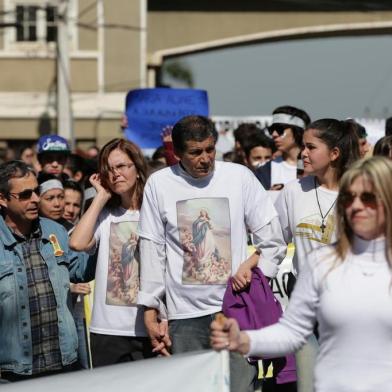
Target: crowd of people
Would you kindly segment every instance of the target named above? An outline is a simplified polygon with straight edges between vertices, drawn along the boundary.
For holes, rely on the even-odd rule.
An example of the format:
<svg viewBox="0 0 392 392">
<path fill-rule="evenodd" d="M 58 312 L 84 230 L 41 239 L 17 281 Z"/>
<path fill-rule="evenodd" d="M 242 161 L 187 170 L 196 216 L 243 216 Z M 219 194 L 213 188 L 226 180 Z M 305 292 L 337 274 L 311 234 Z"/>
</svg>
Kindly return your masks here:
<svg viewBox="0 0 392 392">
<path fill-rule="evenodd" d="M 92 146 L 88 151 L 73 153 L 66 139 L 54 134 L 39 137 L 36 147 L 21 149 L 19 158 L 0 163 L 0 382 L 12 382 L 65 372 L 210 348 L 230 350 L 230 383 L 232 392 L 255 391 L 261 359 L 280 358 L 282 366 L 274 366 L 272 385 L 261 387 L 275 391 L 365 391 L 388 390 L 392 375 L 391 305 L 392 227 L 392 136 L 388 134 L 372 146 L 367 142 L 367 130 L 354 120 L 320 119 L 313 122 L 304 110 L 291 106 L 280 106 L 273 111 L 271 125 L 262 130 L 254 124 L 242 124 L 234 131 L 235 147 L 217 161 L 215 146 L 219 135 L 213 122 L 204 116 L 188 116 L 162 132 L 162 144 L 149 159 L 133 141 L 116 138 L 100 148 Z M 296 247 L 287 286 L 290 302 L 282 317 L 259 330 L 240 330 L 243 320 L 228 317 L 215 320 L 230 295 L 240 299 L 243 292 L 252 295 L 255 274 L 261 274 L 266 283 L 275 278 L 290 242 Z M 270 311 L 267 305 L 253 298 L 254 306 L 243 300 L 243 317 Z M 93 287 L 94 297 L 90 325 L 86 326 L 83 296 L 91 293 Z M 289 374 L 285 355 L 296 352 L 296 368 Z M 271 290 L 267 283 L 263 290 Z"/>
</svg>

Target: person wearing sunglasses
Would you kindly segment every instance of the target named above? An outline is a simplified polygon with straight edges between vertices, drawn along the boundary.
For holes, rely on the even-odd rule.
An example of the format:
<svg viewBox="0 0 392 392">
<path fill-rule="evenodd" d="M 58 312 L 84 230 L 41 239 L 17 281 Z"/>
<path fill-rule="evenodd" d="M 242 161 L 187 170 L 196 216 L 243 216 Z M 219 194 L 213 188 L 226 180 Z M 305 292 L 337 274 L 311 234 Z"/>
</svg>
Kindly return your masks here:
<svg viewBox="0 0 392 392">
<path fill-rule="evenodd" d="M 302 146 L 302 138 L 304 130 L 310 122 L 310 118 L 306 112 L 295 107 L 289 106 L 282 106 L 275 109 L 272 116 L 272 124 L 268 127 L 268 131 L 274 142 L 277 150 L 282 154 L 256 170 L 255 174 L 263 186 L 267 190 L 280 190 L 288 182 L 297 178 L 298 161 Z"/>
<path fill-rule="evenodd" d="M 392 172 L 392 162 L 384 157 L 375 157 L 355 162 L 342 178 L 337 204 L 337 242 L 317 249 L 307 256 L 286 312 L 277 324 L 257 331 L 239 331 L 235 320 L 230 319 L 221 324 L 215 321 L 212 325 L 211 344 L 217 350 L 226 348 L 250 356 L 279 356 L 298 350 L 312 332 L 315 322 L 319 323 L 320 347 L 316 362 L 314 388 L 316 392 L 389 391 L 392 381 L 392 363 L 391 359 L 392 345 L 392 296 L 391 292 L 392 248 L 392 184 L 390 180 Z"/>
<path fill-rule="evenodd" d="M 351 121 L 341 121 L 334 119 L 323 119 L 312 122 L 305 131 L 303 137 L 302 159 L 304 167 L 304 177 L 290 182 L 283 188 L 275 202 L 286 243 L 294 243 L 295 251 L 292 263 L 292 271 L 289 276 L 288 283 L 289 296 L 301 270 L 307 254 L 315 248 L 333 243 L 336 239 L 336 215 L 335 210 L 340 178 L 353 162 L 359 159 L 359 147 L 356 132 L 356 125 Z M 309 338 L 309 343 L 296 355 L 298 376 L 298 391 L 308 391 L 312 384 L 312 372 L 318 345 L 314 335 Z"/>
<path fill-rule="evenodd" d="M 64 172 L 65 165 L 70 154 L 70 148 L 68 143 L 66 139 L 60 136 L 56 135 L 43 135 L 38 139 L 37 148 L 37 154 L 38 160 L 41 166 L 41 172 L 53 175 L 57 177 L 62 181 L 67 179 L 68 177 Z"/>
<path fill-rule="evenodd" d="M 67 231 L 52 220 L 39 217 L 40 188 L 33 170 L 22 161 L 11 161 L 0 165 L 0 204 L 1 208 L 0 227 L 0 378 L 11 381 L 16 381 L 72 369 L 77 360 L 77 342 L 75 325 L 68 304 L 70 278 L 76 282 L 85 271 L 77 255 L 69 251 Z"/>
</svg>

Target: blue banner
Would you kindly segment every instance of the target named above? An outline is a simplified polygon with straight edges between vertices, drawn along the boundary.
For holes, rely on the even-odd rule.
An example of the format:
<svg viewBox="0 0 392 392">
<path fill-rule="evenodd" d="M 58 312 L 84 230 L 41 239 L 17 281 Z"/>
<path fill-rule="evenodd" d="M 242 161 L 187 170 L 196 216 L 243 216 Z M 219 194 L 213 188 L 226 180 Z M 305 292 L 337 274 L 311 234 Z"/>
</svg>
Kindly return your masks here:
<svg viewBox="0 0 392 392">
<path fill-rule="evenodd" d="M 126 97 L 126 113 L 128 122 L 128 126 L 125 130 L 125 137 L 144 149 L 149 149 L 156 148 L 162 145 L 161 134 L 162 130 L 168 126 L 172 126 L 183 117 L 189 115 L 200 115 L 209 116 L 208 103 L 208 98 L 206 90 L 188 89 L 156 88 L 151 89 L 139 89 L 129 91 Z"/>
</svg>

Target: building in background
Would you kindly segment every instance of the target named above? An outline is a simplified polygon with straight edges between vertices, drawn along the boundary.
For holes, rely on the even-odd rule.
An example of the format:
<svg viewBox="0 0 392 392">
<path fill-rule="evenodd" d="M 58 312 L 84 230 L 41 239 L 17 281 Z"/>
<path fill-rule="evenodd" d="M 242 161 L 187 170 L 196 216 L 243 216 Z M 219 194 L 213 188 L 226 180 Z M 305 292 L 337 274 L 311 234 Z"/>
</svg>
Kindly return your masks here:
<svg viewBox="0 0 392 392">
<path fill-rule="evenodd" d="M 79 148 L 94 144 L 101 145 L 112 138 L 121 136 L 120 123 L 127 91 L 145 86 L 153 87 L 160 83 L 164 60 L 184 54 L 262 42 L 334 35 L 365 35 L 373 32 L 388 33 L 392 32 L 392 3 L 388 0 L 353 0 L 349 2 L 338 0 L 273 0 L 269 1 L 251 0 L 201 0 L 197 1 L 169 0 L 0 0 L 0 21 L 3 25 L 0 37 L 0 143 L 11 145 L 22 142 L 34 142 L 41 134 L 58 133 L 64 136 L 73 135 Z M 63 87 L 61 96 L 65 104 L 62 115 L 73 114 L 69 127 L 59 126 L 57 113 L 59 84 Z M 65 76 L 60 84 L 62 72 Z"/>
<path fill-rule="evenodd" d="M 124 106 L 125 93 L 130 89 L 144 86 L 145 82 L 144 44 L 145 36 L 146 0 L 52 0 L 0 0 L 0 14 L 3 24 L 17 23 L 15 27 L 3 27 L 0 38 L 0 142 L 8 141 L 11 146 L 17 142 L 27 142 L 36 140 L 40 135 L 48 133 L 58 133 L 68 137 L 72 131 L 78 145 L 82 147 L 96 143 L 101 145 L 110 139 L 121 135 L 120 121 Z M 65 83 L 72 109 L 71 129 L 58 129 L 57 123 L 58 81 L 59 72 L 67 69 Z M 66 43 L 59 54 L 58 36 L 61 22 L 66 34 Z"/>
</svg>

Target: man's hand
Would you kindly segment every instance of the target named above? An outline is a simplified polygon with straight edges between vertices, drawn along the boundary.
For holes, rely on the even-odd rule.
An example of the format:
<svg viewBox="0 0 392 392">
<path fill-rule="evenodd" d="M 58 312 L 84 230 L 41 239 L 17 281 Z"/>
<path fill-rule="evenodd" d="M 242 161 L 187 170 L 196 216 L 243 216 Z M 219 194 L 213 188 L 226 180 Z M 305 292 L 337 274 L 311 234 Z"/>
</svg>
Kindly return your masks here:
<svg viewBox="0 0 392 392">
<path fill-rule="evenodd" d="M 168 327 L 168 322 L 165 320 L 159 320 L 158 317 L 157 310 L 150 308 L 146 308 L 144 314 L 144 320 L 147 332 L 150 338 L 153 348 L 153 352 L 156 352 L 163 356 L 169 356 L 171 355 L 169 351 L 172 344 L 169 336 Z"/>
<path fill-rule="evenodd" d="M 257 250 L 245 261 L 240 265 L 236 273 L 232 278 L 232 286 L 234 291 L 239 291 L 244 289 L 250 285 L 252 273 L 252 268 L 257 267 L 260 255 Z"/>
</svg>

